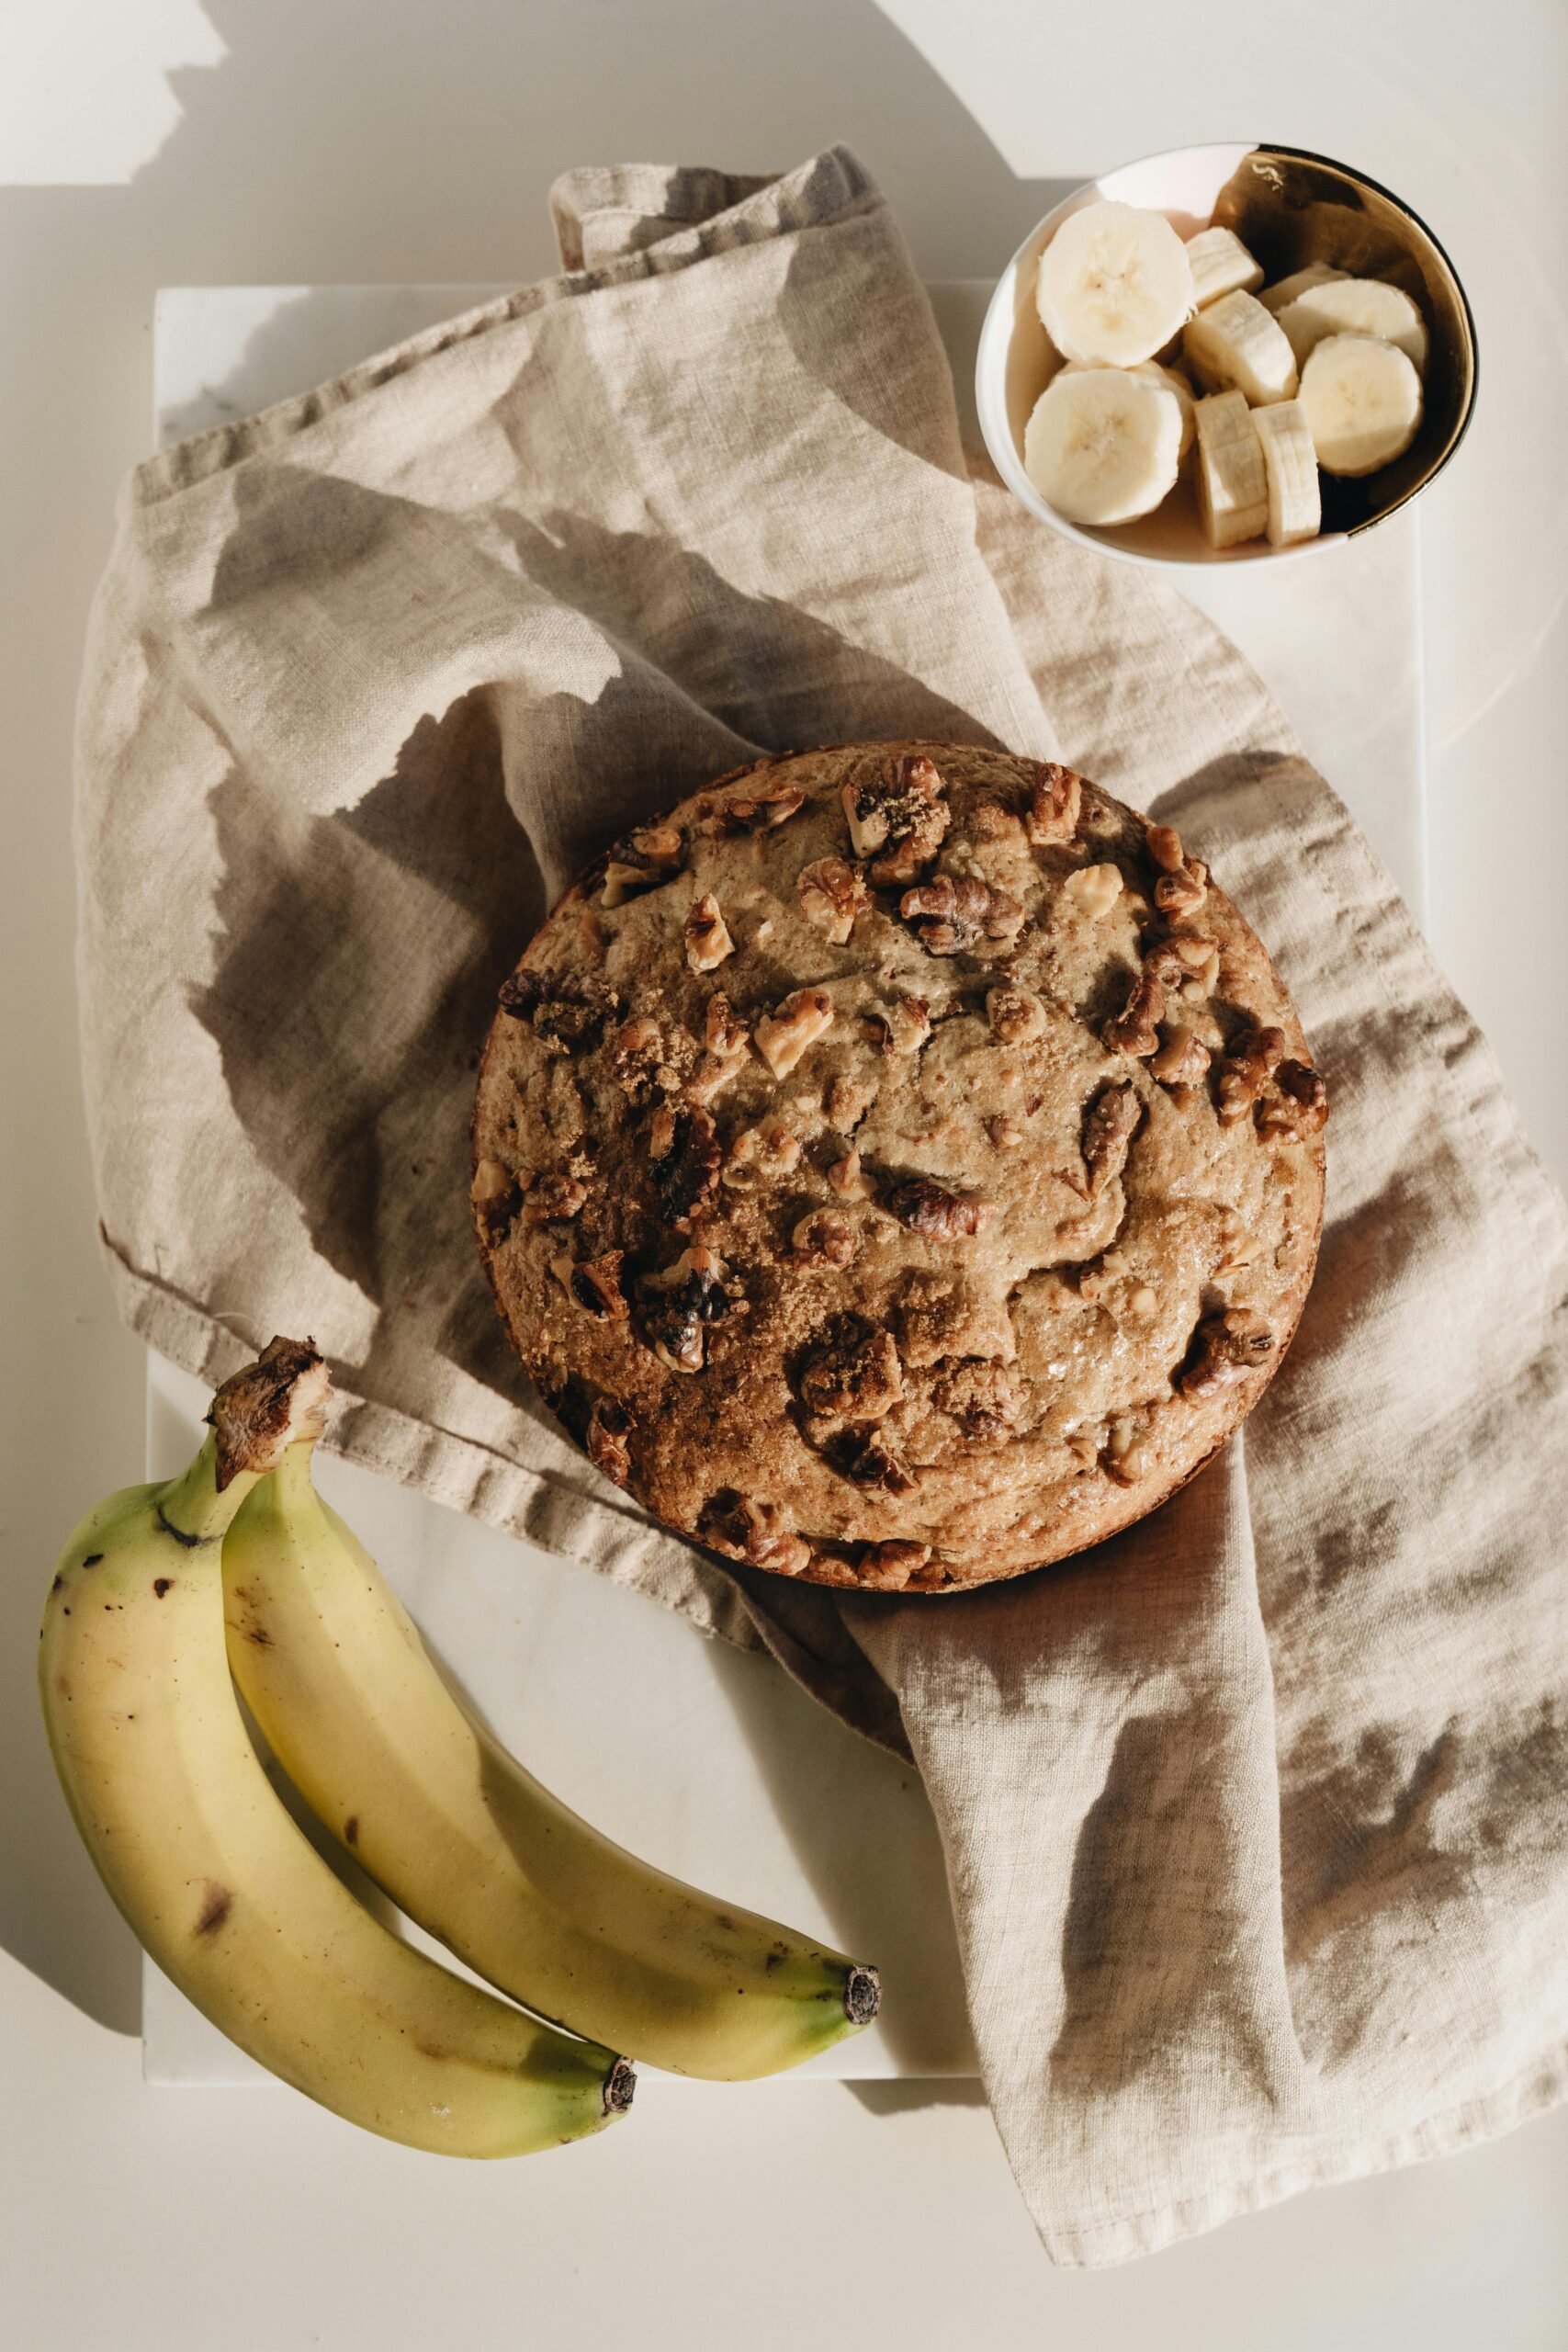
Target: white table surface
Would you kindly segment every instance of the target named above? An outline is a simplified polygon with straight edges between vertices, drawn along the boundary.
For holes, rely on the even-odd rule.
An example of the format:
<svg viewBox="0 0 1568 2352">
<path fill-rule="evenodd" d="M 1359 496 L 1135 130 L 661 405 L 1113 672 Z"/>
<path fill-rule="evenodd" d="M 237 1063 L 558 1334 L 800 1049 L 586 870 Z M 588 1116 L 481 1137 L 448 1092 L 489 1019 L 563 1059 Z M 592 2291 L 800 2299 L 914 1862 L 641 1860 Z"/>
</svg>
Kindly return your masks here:
<svg viewBox="0 0 1568 2352">
<path fill-rule="evenodd" d="M 1408 197 L 1444 236 L 1476 301 L 1483 349 L 1482 403 L 1466 449 L 1422 508 L 1433 942 L 1487 1028 L 1549 1165 L 1568 1171 L 1568 1103 L 1559 1006 L 1568 988 L 1563 741 L 1568 449 L 1560 435 L 1568 180 L 1561 135 L 1568 22 L 1534 0 L 1382 0 L 1376 11 L 1160 7 L 1131 0 L 1075 11 L 1012 0 L 13 0 L 0 26 L 0 228 L 8 332 L 0 350 L 0 571 L 8 596 L 0 662 L 6 714 L 4 1086 L 0 1674 L 0 2335 L 30 2352 L 196 2352 L 634 2340 L 645 2346 L 795 2346 L 1155 2347 L 1560 2351 L 1568 2337 L 1568 2117 L 1559 2114 L 1469 2155 L 1302 2199 L 1113 2275 L 1060 2275 L 1043 2263 L 985 2114 L 958 2085 L 649 2086 L 631 2125 L 529 2166 L 460 2167 L 371 2143 L 291 2097 L 146 2089 L 136 2039 L 136 1955 L 76 1846 L 50 1774 L 30 1693 L 32 1637 L 50 1555 L 86 1500 L 133 1473 L 142 1447 L 142 1352 L 114 1324 L 96 1256 L 74 1067 L 68 780 L 71 710 L 86 602 L 104 555 L 116 482 L 144 448 L 153 288 L 178 283 L 502 282 L 548 269 L 545 187 L 569 162 L 649 153 L 756 168 L 843 136 L 865 153 L 931 277 L 991 271 L 1064 183 L 1160 145 L 1252 130 L 1349 158 Z"/>
</svg>

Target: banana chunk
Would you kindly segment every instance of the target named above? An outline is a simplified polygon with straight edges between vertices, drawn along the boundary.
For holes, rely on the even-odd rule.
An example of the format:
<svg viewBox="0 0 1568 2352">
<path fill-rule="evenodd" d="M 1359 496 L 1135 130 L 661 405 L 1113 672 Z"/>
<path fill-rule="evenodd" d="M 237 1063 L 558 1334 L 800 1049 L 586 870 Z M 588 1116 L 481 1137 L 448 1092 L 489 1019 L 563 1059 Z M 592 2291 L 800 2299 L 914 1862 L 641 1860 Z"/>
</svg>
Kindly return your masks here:
<svg viewBox="0 0 1568 2352">
<path fill-rule="evenodd" d="M 1184 331 L 1184 356 L 1205 390 L 1238 390 L 1253 406 L 1292 398 L 1298 388 L 1297 361 L 1280 327 L 1252 294 L 1239 290 L 1224 296 L 1198 313 Z"/>
<path fill-rule="evenodd" d="M 1194 284 L 1195 299 L 1200 309 L 1235 290 L 1254 292 L 1263 285 L 1264 269 L 1230 229 L 1215 226 L 1200 232 L 1186 241 L 1186 249 Z"/>
<path fill-rule="evenodd" d="M 1027 424 L 1024 441 L 1024 468 L 1036 489 L 1066 520 L 1096 527 L 1136 520 L 1159 505 L 1177 481 L 1182 441 L 1182 413 L 1174 390 L 1143 373 L 1111 368 L 1062 369 L 1038 401 Z"/>
<path fill-rule="evenodd" d="M 1359 334 L 1339 334 L 1324 338 L 1310 354 L 1301 378 L 1301 401 L 1311 430 L 1319 465 L 1333 475 L 1355 478 L 1371 473 L 1402 455 L 1414 440 L 1423 413 L 1421 380 L 1407 354 L 1387 342 Z"/>
<path fill-rule="evenodd" d="M 1269 311 L 1277 315 L 1300 295 L 1317 286 L 1343 278 L 1347 274 L 1324 263 L 1313 263 L 1260 291 L 1258 299 Z"/>
<path fill-rule="evenodd" d="M 1419 373 L 1425 367 L 1427 345 L 1427 330 L 1417 306 L 1402 289 L 1376 279 L 1346 277 L 1322 283 L 1303 292 L 1279 312 L 1279 322 L 1302 368 L 1316 345 L 1330 335 L 1347 333 L 1377 337 L 1401 349 Z"/>
<path fill-rule="evenodd" d="M 1303 404 L 1298 400 L 1268 405 L 1252 415 L 1252 424 L 1262 451 L 1267 482 L 1267 537 L 1271 546 L 1282 547 L 1316 537 L 1321 529 L 1321 495 L 1315 447 Z"/>
<path fill-rule="evenodd" d="M 1162 213 L 1102 200 L 1067 216 L 1040 257 L 1036 306 L 1050 340 L 1066 359 L 1088 364 L 1129 368 L 1149 359 L 1174 338 L 1195 308 L 1192 273 L 1183 243 Z"/>
<path fill-rule="evenodd" d="M 1220 549 L 1253 538 L 1264 531 L 1269 518 L 1268 482 L 1264 457 L 1253 414 L 1243 393 L 1234 389 L 1202 400 L 1196 403 L 1197 459 L 1196 481 L 1204 530 L 1211 545 Z"/>
<path fill-rule="evenodd" d="M 1179 464 L 1184 464 L 1193 444 L 1195 429 L 1194 413 L 1195 405 L 1191 388 L 1185 377 L 1176 369 L 1151 359 L 1125 372 L 1147 379 L 1168 389 L 1176 398 L 1181 413 L 1181 437 L 1179 453 Z M 1058 371 L 1065 375 L 1091 372 L 1082 362 L 1068 362 Z"/>
</svg>

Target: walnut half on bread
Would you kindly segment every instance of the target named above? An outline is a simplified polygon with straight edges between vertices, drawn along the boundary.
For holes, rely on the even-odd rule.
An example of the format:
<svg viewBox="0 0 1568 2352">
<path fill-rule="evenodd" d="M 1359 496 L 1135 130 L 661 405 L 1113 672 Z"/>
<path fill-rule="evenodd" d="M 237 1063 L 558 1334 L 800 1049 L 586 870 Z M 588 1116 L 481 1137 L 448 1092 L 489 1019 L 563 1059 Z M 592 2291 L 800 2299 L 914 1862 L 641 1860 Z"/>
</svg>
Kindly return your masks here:
<svg viewBox="0 0 1568 2352">
<path fill-rule="evenodd" d="M 1322 1217 L 1327 1089 L 1271 961 L 1193 844 L 1059 766 L 976 747 L 906 741 L 843 746 L 761 762 L 626 833 L 548 917 L 502 989 L 482 1060 L 474 1122 L 473 1227 L 506 1330 L 537 1387 L 604 1480 L 680 1533 L 751 1571 L 897 1596 L 947 1592 L 1022 1573 L 1090 1546 L 1156 1508 L 1210 1459 L 1279 1371 L 1311 1284 Z"/>
</svg>

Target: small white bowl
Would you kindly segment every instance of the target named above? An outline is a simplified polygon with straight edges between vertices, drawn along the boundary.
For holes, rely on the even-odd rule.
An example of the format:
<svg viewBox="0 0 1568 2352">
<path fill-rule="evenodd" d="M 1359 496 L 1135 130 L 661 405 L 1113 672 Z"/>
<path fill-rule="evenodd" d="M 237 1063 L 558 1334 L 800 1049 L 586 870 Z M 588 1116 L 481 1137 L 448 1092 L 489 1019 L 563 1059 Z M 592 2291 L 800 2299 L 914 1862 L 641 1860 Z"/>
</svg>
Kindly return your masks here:
<svg viewBox="0 0 1568 2352">
<path fill-rule="evenodd" d="M 1180 149 L 1130 164 L 1075 191 L 1041 221 L 1014 254 L 991 298 L 977 350 L 976 403 L 986 446 L 1005 483 L 1033 513 L 1064 535 L 1119 558 L 1160 566 L 1269 561 L 1307 555 L 1373 526 L 1425 489 L 1459 446 L 1473 407 L 1477 376 L 1474 322 L 1453 267 L 1429 231 L 1400 199 L 1348 167 L 1302 151 L 1244 142 Z M 1262 538 L 1216 551 L 1203 535 L 1188 464 L 1176 489 L 1155 513 L 1134 523 L 1102 529 L 1076 525 L 1056 512 L 1030 481 L 1022 461 L 1023 433 L 1031 411 L 1059 363 L 1038 316 L 1034 297 L 1040 255 L 1065 219 L 1101 198 L 1159 210 L 1185 239 L 1216 218 L 1235 230 L 1274 281 L 1314 261 L 1399 284 L 1418 303 L 1428 329 L 1425 420 L 1412 449 L 1375 475 L 1352 481 L 1323 475 L 1324 526 L 1319 537 L 1278 549 Z"/>
</svg>

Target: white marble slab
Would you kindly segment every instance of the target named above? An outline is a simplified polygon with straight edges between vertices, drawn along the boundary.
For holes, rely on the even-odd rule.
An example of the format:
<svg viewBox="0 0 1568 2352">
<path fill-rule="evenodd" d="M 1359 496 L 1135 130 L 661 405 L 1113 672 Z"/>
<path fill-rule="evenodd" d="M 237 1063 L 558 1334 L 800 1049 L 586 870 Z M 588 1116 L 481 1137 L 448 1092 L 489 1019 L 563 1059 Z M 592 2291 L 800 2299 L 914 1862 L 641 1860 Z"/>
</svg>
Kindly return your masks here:
<svg viewBox="0 0 1568 2352">
<path fill-rule="evenodd" d="M 560 1795 L 621 1841 L 668 1869 L 878 1962 L 885 1974 L 884 2019 L 802 2071 L 861 2078 L 968 2075 L 974 2066 L 938 1838 L 915 1776 L 836 1724 L 770 1664 L 703 1640 L 652 1602 L 337 1461 L 324 1461 L 322 1487 L 370 1545 L 421 1624 L 508 1741 Z M 1412 514 L 1313 564 L 1203 571 L 1190 592 L 1251 660 L 1292 718 L 1310 755 L 1353 808 L 1416 911 L 1425 909 L 1425 808 L 1417 525 Z M 428 325 L 504 290 L 494 286 L 169 288 L 158 295 L 154 347 L 156 435 L 161 445 L 303 390 Z M 165 2084 L 264 2084 L 269 2079 L 209 2026 L 149 1963 L 144 1979 L 143 2050 L 147 2080 Z M 167 1475 L 187 1458 L 207 1397 L 192 1379 L 149 1361 L 148 1475 Z M 989 286 L 953 280 L 931 288 L 969 431 L 973 351 Z"/>
</svg>

